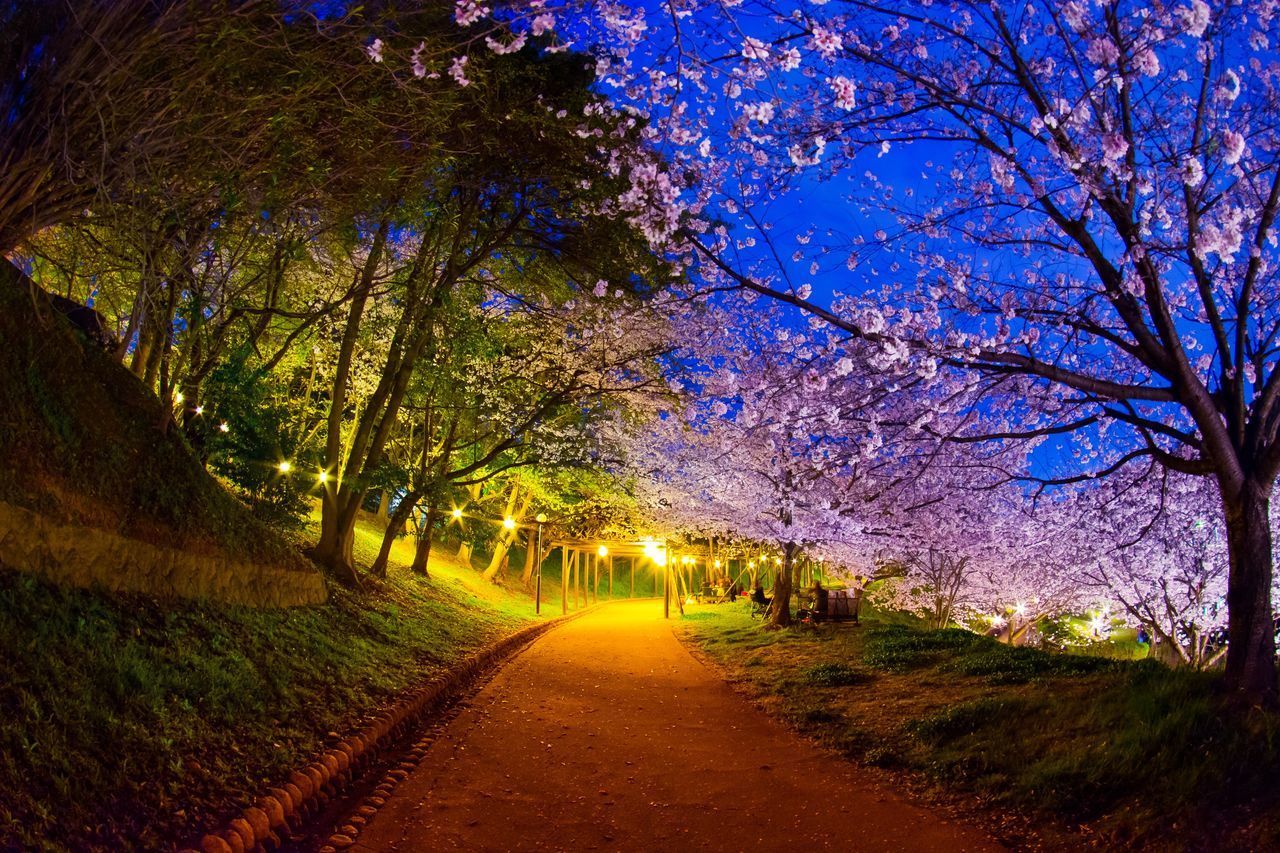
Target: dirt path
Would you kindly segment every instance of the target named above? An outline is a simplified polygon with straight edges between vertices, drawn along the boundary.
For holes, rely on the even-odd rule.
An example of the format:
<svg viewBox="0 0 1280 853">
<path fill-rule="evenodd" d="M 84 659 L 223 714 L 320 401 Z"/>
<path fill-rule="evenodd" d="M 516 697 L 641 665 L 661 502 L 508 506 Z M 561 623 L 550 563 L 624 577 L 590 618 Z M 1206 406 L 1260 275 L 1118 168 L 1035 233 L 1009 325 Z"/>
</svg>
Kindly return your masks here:
<svg viewBox="0 0 1280 853">
<path fill-rule="evenodd" d="M 907 803 L 858 775 L 856 768 L 817 750 L 747 703 L 682 647 L 652 601 L 610 604 L 545 635 L 508 664 L 444 730 L 414 774 L 401 783 L 351 849 L 365 851 L 609 849 L 636 850 L 999 850 L 995 843 L 974 830 Z"/>
</svg>

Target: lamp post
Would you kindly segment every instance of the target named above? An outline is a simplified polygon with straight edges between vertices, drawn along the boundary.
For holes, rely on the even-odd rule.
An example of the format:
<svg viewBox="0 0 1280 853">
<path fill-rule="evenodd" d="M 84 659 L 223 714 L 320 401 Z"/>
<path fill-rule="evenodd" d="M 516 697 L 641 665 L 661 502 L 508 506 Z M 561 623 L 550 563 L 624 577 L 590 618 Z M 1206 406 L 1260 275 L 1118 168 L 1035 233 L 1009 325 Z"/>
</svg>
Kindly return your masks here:
<svg viewBox="0 0 1280 853">
<path fill-rule="evenodd" d="M 536 585 L 535 606 L 535 614 L 540 616 L 541 588 L 541 580 L 543 556 L 542 545 L 542 526 L 546 522 L 547 518 L 544 513 L 538 513 L 536 517 L 537 527 L 536 547 L 537 551 Z"/>
</svg>

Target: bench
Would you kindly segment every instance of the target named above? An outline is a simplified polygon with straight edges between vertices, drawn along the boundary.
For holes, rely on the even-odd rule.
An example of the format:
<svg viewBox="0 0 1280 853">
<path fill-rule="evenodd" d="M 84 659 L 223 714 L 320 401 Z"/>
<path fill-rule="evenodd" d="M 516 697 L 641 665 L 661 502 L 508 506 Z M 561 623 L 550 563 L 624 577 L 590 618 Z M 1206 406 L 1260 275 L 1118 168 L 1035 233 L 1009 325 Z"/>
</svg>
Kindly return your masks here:
<svg viewBox="0 0 1280 853">
<path fill-rule="evenodd" d="M 833 622 L 847 622 L 858 625 L 858 601 L 856 596 L 848 590 L 832 590 L 827 592 L 826 608 L 822 610 L 813 609 L 811 598 L 802 602 L 800 606 L 804 615 L 801 620 L 801 624 L 811 626 Z"/>
</svg>

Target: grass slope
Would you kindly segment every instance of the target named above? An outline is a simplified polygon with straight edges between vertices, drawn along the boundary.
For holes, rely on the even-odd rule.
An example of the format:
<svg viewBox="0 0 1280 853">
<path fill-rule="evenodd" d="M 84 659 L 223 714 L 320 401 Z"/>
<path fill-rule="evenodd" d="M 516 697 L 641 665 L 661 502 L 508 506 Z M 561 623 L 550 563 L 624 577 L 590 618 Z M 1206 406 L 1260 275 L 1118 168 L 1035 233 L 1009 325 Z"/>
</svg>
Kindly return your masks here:
<svg viewBox="0 0 1280 853">
<path fill-rule="evenodd" d="M 432 561 L 430 580 L 411 576 L 405 567 L 412 557 L 406 543 L 395 548 L 389 582 L 361 597 L 337 589 L 325 606 L 273 611 L 59 589 L 30 577 L 0 570 L 0 738 L 0 843 L 27 849 L 158 849 L 210 826 L 228 807 L 316 753 L 335 732 L 344 733 L 404 690 L 492 640 L 527 623 L 532 615 L 529 599 L 480 582 L 473 570 L 441 558 Z M 370 561 L 378 532 L 361 526 L 356 557 Z"/>
<path fill-rule="evenodd" d="M 1084 837 L 1106 848 L 1250 850 L 1280 848 L 1280 715 L 1232 711 L 1217 693 L 1213 675 L 1169 670 L 1151 661 L 1131 662 L 1012 648 L 962 630 L 924 631 L 897 614 L 869 613 L 862 626 L 826 626 L 819 630 L 765 631 L 741 606 L 693 608 L 681 626 L 685 635 L 778 713 L 802 731 L 859 762 L 891 769 L 907 783 L 923 783 L 925 795 L 962 792 L 966 800 L 988 804 L 1007 819 L 995 831 L 1012 846 L 1075 846 Z"/>
<path fill-rule="evenodd" d="M 107 530 L 154 544 L 203 553 L 221 552 L 240 559 L 256 559 L 305 568 L 288 542 L 257 519 L 202 468 L 174 427 L 162 432 L 163 408 L 130 372 L 76 332 L 64 318 L 45 305 L 38 310 L 22 273 L 0 258 L 0 499 L 35 511 L 59 521 Z"/>
</svg>

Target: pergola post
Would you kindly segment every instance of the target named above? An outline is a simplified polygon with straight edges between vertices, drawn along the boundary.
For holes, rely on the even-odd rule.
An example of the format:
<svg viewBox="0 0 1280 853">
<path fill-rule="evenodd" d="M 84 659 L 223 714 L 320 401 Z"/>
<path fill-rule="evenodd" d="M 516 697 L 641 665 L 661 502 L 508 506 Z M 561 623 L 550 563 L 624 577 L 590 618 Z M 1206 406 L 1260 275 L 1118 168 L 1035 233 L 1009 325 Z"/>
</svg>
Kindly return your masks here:
<svg viewBox="0 0 1280 853">
<path fill-rule="evenodd" d="M 562 578 L 562 615 L 567 615 L 567 602 L 569 561 L 568 558 L 569 550 L 567 546 L 561 545 L 561 560 L 562 568 L 561 572 Z"/>
<path fill-rule="evenodd" d="M 575 610 L 581 608 L 581 590 L 582 554 L 580 550 L 575 547 L 573 561 L 573 572 L 571 583 L 574 589 L 574 604 Z"/>
<path fill-rule="evenodd" d="M 663 605 L 664 619 L 669 619 L 670 611 L 670 589 L 669 576 L 670 570 L 669 566 L 663 566 L 663 577 L 662 581 L 663 591 Z"/>
</svg>

